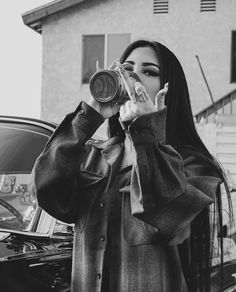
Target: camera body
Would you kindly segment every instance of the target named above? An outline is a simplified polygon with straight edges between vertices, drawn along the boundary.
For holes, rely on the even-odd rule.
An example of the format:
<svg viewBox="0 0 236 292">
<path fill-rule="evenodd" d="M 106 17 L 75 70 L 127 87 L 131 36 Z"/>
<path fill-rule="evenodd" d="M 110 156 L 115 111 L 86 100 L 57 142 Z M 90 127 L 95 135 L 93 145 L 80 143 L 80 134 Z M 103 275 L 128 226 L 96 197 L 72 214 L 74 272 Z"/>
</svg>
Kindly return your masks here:
<svg viewBox="0 0 236 292">
<path fill-rule="evenodd" d="M 92 95 L 95 100 L 101 103 L 116 103 L 121 104 L 125 102 L 130 99 L 128 94 L 124 83 L 119 71 L 112 69 L 103 69 L 105 70 L 100 70 L 94 73 L 91 78 L 89 83 L 90 91 Z M 134 83 L 140 80 L 137 74 L 133 72 L 129 72 L 125 71 L 128 73 L 130 81 L 134 86 Z"/>
</svg>

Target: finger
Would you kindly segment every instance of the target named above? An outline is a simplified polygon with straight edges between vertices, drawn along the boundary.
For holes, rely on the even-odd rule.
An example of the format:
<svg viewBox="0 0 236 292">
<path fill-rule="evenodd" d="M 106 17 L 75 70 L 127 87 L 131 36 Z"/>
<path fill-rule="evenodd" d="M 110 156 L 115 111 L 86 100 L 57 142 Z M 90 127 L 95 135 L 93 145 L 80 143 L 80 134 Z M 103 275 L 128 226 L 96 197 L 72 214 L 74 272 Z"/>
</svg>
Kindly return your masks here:
<svg viewBox="0 0 236 292">
<path fill-rule="evenodd" d="M 134 86 L 135 88 L 135 92 L 136 92 L 138 96 L 138 100 L 141 102 L 151 101 L 151 99 L 146 90 L 144 86 L 139 82 L 135 82 Z"/>
<path fill-rule="evenodd" d="M 125 114 L 125 106 L 123 105 L 121 105 L 119 112 L 120 112 L 120 116 L 122 119 Z"/>
<path fill-rule="evenodd" d="M 133 109 L 131 108 L 135 106 L 133 102 L 130 100 L 128 101 L 124 104 L 124 113 L 122 117 L 122 120 L 125 121 L 134 120 L 132 119 L 136 116 L 133 110 L 131 110 Z"/>
<path fill-rule="evenodd" d="M 170 84 L 166 83 L 165 82 L 164 88 L 160 90 L 157 94 L 155 98 L 155 106 L 157 110 L 162 110 L 164 107 L 165 101 L 165 97 L 168 91 L 168 85 Z"/>
<path fill-rule="evenodd" d="M 124 84 L 129 97 L 132 102 L 137 102 L 136 97 L 135 99 L 136 94 L 135 93 L 134 86 L 133 82 L 132 82 L 130 77 L 126 70 L 124 69 L 120 63 L 121 62 L 116 62 L 118 66 L 117 68 L 122 78 L 122 80 Z"/>
<path fill-rule="evenodd" d="M 120 119 L 121 121 L 125 121 L 128 120 L 127 115 L 126 107 L 124 103 L 120 108 L 120 112 L 119 110 L 120 115 Z"/>
<path fill-rule="evenodd" d="M 118 112 L 120 108 L 120 104 L 112 104 L 112 109 L 113 115 L 117 113 Z"/>
<path fill-rule="evenodd" d="M 126 102 L 124 106 L 125 106 L 125 110 L 126 112 L 130 112 L 131 110 L 131 101 L 130 100 Z"/>
<path fill-rule="evenodd" d="M 108 68 L 109 69 L 116 69 L 117 67 L 117 63 L 119 60 L 119 58 L 116 58 L 111 64 Z"/>
</svg>

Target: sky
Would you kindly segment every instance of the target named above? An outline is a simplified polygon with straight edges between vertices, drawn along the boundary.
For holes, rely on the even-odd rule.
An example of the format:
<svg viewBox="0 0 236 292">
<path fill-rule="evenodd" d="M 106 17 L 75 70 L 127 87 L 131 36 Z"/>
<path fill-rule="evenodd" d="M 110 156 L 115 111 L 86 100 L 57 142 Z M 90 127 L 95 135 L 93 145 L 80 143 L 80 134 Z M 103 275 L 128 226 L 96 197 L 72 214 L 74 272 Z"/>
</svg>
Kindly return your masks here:
<svg viewBox="0 0 236 292">
<path fill-rule="evenodd" d="M 49 0 L 21 0 L 19 1 L 5 1 L 1 8 L 0 15 L 0 33 L 1 37 L 0 54 L 0 76 L 1 80 L 0 87 L 0 115 L 6 115 L 21 116 L 39 118 L 40 116 L 41 79 L 42 53 L 42 38 L 40 34 L 31 29 L 23 23 L 22 14 L 33 9 L 52 1 Z"/>
</svg>

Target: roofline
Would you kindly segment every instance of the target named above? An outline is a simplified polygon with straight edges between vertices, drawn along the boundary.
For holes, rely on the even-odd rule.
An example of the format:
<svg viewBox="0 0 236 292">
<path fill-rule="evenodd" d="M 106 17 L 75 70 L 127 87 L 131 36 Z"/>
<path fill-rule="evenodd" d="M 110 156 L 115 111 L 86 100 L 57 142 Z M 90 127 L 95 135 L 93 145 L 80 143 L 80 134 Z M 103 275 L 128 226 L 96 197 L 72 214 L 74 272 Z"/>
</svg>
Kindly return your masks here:
<svg viewBox="0 0 236 292">
<path fill-rule="evenodd" d="M 39 33 L 41 33 L 42 27 L 42 19 L 48 16 L 58 12 L 75 5 L 85 1 L 86 0 L 54 0 L 49 3 L 29 11 L 22 14 L 22 17 L 24 24 L 28 26 L 34 30 Z"/>
<path fill-rule="evenodd" d="M 198 118 L 205 114 L 207 111 L 211 111 L 211 113 L 215 112 L 215 108 L 217 110 L 220 108 L 222 101 L 226 100 L 227 98 L 236 93 L 236 88 L 234 89 L 227 94 L 225 95 L 221 98 L 214 102 L 214 104 L 211 104 L 197 113 L 195 114 L 194 115 L 195 118 L 200 119 Z M 235 99 L 235 98 L 236 97 L 232 98 Z"/>
</svg>

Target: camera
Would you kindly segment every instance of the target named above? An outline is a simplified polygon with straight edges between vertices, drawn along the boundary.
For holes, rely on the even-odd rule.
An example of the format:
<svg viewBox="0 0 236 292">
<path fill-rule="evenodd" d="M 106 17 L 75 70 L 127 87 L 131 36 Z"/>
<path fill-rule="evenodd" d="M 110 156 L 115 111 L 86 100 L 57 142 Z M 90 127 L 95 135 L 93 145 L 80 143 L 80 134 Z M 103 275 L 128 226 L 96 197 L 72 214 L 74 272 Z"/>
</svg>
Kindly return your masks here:
<svg viewBox="0 0 236 292">
<path fill-rule="evenodd" d="M 128 94 L 124 83 L 119 71 L 112 69 L 103 69 L 105 70 L 100 70 L 94 73 L 91 78 L 89 83 L 90 91 L 92 95 L 95 100 L 101 103 L 124 103 L 130 99 Z M 133 72 L 127 72 L 130 82 L 134 85 L 134 83 L 140 80 L 137 74 Z"/>
</svg>

